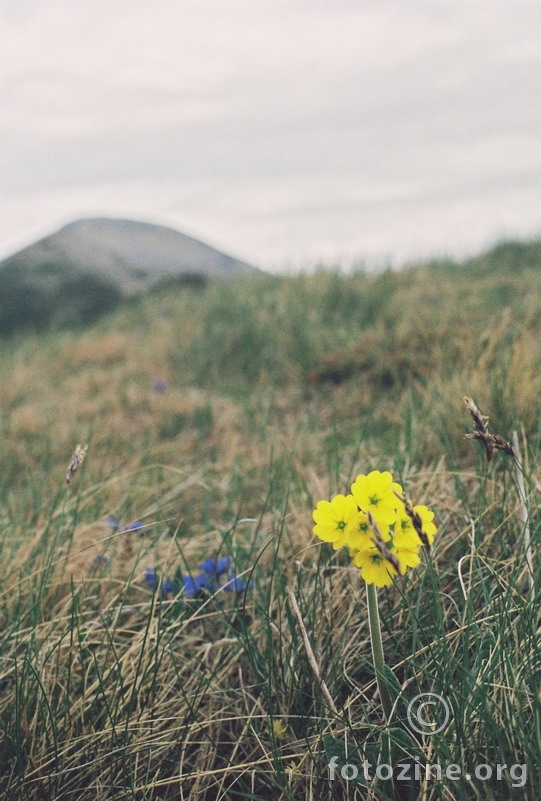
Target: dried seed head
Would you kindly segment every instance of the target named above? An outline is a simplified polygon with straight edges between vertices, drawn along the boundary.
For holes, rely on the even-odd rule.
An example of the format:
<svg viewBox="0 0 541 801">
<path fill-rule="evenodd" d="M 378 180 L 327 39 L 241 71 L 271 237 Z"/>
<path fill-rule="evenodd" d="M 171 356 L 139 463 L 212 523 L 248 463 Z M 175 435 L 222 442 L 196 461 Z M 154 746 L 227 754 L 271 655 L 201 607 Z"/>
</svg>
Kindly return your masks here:
<svg viewBox="0 0 541 801">
<path fill-rule="evenodd" d="M 387 547 L 382 537 L 377 523 L 372 514 L 368 510 L 367 517 L 374 535 L 371 540 L 385 560 L 390 563 L 399 576 L 403 573 L 397 556 L 391 551 Z"/>
<path fill-rule="evenodd" d="M 403 503 L 406 514 L 410 519 L 415 530 L 424 546 L 430 549 L 430 544 L 427 536 L 422 527 L 422 520 L 420 516 L 413 508 L 411 501 L 406 495 L 395 492 L 395 494 L 399 500 Z"/>
<path fill-rule="evenodd" d="M 489 417 L 482 414 L 472 399 L 466 396 L 463 399 L 474 421 L 476 430 L 481 434 L 488 434 L 488 429 L 487 424 Z"/>
<path fill-rule="evenodd" d="M 69 485 L 73 476 L 82 464 L 88 449 L 88 445 L 82 446 L 78 444 L 75 449 L 73 454 L 71 460 L 66 472 L 66 483 Z"/>
<path fill-rule="evenodd" d="M 481 413 L 471 398 L 464 397 L 464 401 L 473 419 L 475 426 L 475 431 L 465 434 L 463 438 L 470 439 L 477 439 L 483 442 L 486 451 L 487 465 L 491 461 L 496 450 L 500 450 L 509 455 L 514 457 L 512 446 L 499 435 L 489 433 L 487 423 L 489 418 Z"/>
</svg>

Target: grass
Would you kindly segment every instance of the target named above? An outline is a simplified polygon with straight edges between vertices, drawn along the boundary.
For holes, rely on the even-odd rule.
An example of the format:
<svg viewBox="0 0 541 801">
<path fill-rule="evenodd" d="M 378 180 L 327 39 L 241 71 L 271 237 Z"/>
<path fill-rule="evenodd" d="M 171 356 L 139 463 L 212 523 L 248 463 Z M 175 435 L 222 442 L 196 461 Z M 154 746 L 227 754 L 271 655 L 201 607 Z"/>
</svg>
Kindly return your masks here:
<svg viewBox="0 0 541 801">
<path fill-rule="evenodd" d="M 534 799 L 538 796 L 541 736 L 538 542 L 541 356 L 537 343 L 541 314 L 540 245 L 505 243 L 467 264 L 433 263 L 375 276 L 326 272 L 290 278 L 265 277 L 171 290 L 133 302 L 87 329 L 22 334 L 0 343 L 0 536 L 4 574 L 0 596 L 0 791 L 8 799 L 285 799 Z M 396 705 L 391 723 L 385 724 L 370 654 L 365 587 L 344 553 L 335 553 L 312 536 L 311 511 L 318 500 L 348 489 L 358 472 L 389 468 L 416 503 L 427 503 L 436 513 L 439 531 L 428 561 L 378 596 L 389 689 Z M 490 430 L 509 440 L 517 429 L 522 450 L 537 595 L 531 600 L 515 463 L 498 452 L 487 470 L 481 444 L 463 439 L 473 425 L 462 398 L 470 395 L 490 418 Z M 227 555 L 251 588 L 237 594 L 223 590 L 188 599 L 180 589 L 183 574 L 196 575 L 200 561 L 212 555 Z M 436 692 L 450 705 L 449 725 L 430 737 L 416 732 L 407 724 L 408 701 L 425 692 Z M 362 759 L 374 763 L 409 763 L 424 770 L 407 782 L 362 779 Z M 474 778 L 425 779 L 424 764 L 458 765 Z M 68 487 L 63 476 L 78 442 L 89 445 L 85 461 Z M 148 566 L 176 586 L 172 593 L 150 588 L 143 577 Z M 330 706 L 308 655 L 303 628 L 336 710 Z M 492 765 L 493 777 L 475 778 L 475 767 Z M 335 756 L 337 773 L 330 781 L 329 762 Z M 165 381 L 165 391 L 153 390 L 157 377 Z M 116 529 L 104 521 L 109 515 L 121 522 Z M 138 520 L 145 528 L 122 530 Z"/>
</svg>

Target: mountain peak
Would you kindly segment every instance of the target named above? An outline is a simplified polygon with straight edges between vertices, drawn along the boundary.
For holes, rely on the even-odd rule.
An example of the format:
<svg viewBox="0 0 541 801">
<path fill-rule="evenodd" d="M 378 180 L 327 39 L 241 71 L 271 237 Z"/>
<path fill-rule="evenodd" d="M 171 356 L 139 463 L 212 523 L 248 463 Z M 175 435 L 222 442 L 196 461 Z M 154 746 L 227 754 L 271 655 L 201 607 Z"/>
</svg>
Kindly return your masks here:
<svg viewBox="0 0 541 801">
<path fill-rule="evenodd" d="M 197 240 L 167 227 L 132 220 L 97 217 L 76 220 L 0 262 L 0 331 L 11 330 L 19 324 L 32 324 L 35 308 L 39 319 L 42 315 L 42 306 L 49 309 L 65 301 L 66 286 L 72 287 L 69 293 L 70 297 L 78 292 L 95 292 L 120 298 L 142 293 L 163 282 L 183 276 L 219 277 L 224 278 L 240 275 L 256 275 L 260 270 Z M 56 319 L 56 313 L 46 312 L 45 319 Z"/>
<path fill-rule="evenodd" d="M 53 257 L 77 270 L 107 272 L 110 278 L 116 276 L 122 285 L 123 294 L 132 294 L 145 289 L 164 278 L 187 273 L 226 277 L 233 274 L 257 272 L 255 268 L 200 241 L 167 227 L 126 219 L 103 218 L 99 217 L 75 220 L 51 235 L 42 239 L 11 257 L 21 261 L 23 257 L 29 266 L 38 267 L 45 254 L 48 262 Z M 1 269 L 5 262 L 0 262 Z"/>
</svg>

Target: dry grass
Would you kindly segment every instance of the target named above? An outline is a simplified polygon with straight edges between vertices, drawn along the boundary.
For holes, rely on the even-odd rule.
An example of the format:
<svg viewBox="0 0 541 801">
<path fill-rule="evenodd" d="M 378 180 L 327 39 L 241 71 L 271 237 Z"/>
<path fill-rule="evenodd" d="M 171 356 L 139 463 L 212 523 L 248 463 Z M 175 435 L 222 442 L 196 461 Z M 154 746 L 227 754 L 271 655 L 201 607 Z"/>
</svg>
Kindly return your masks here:
<svg viewBox="0 0 541 801">
<path fill-rule="evenodd" d="M 346 489 L 357 473 L 371 468 L 392 469 L 413 501 L 435 509 L 440 532 L 429 563 L 380 597 L 387 659 L 404 694 L 444 687 L 453 701 L 456 721 L 447 741 L 401 743 L 410 752 L 455 761 L 460 757 L 526 760 L 534 772 L 536 743 L 519 733 L 540 720 L 534 682 L 541 669 L 536 618 L 522 593 L 529 588 L 528 567 L 520 558 L 519 501 L 505 454 L 496 453 L 487 476 L 480 446 L 462 438 L 472 425 L 461 398 L 469 394 L 490 417 L 490 429 L 509 437 L 514 426 L 522 430 L 533 548 L 538 541 L 537 442 L 541 357 L 536 341 L 541 311 L 525 289 L 539 278 L 524 271 L 514 283 L 504 276 L 506 303 L 497 304 L 501 286 L 493 275 L 447 274 L 437 266 L 395 276 L 338 278 L 330 274 L 198 290 L 147 299 L 85 331 L 22 337 L 2 346 L 0 490 L 0 525 L 5 572 L 0 601 L 4 637 L 0 665 L 0 787 L 9 799 L 334 799 L 397 798 L 391 786 L 328 781 L 329 756 L 346 747 L 381 748 L 381 712 L 371 665 L 363 586 L 346 559 L 314 543 L 310 511 L 317 500 Z M 224 591 L 196 599 L 149 589 L 143 576 L 153 566 L 164 579 L 196 571 L 198 563 L 211 554 L 226 554 L 255 586 L 239 596 Z M 477 797 L 472 786 L 423 783 L 408 796 L 428 800 Z M 531 776 L 528 787 L 486 785 L 493 798 L 535 798 Z M 77 442 L 89 443 L 87 458 L 67 488 L 64 472 Z M 302 636 L 303 626 L 338 713 L 326 701 Z M 355 366 L 336 383 L 313 379 L 329 367 Z M 103 520 L 110 514 L 124 524 L 143 521 L 144 531 L 115 531 Z M 302 621 L 296 617 L 286 587 L 293 591 Z M 165 393 L 153 390 L 157 377 L 165 380 Z"/>
</svg>

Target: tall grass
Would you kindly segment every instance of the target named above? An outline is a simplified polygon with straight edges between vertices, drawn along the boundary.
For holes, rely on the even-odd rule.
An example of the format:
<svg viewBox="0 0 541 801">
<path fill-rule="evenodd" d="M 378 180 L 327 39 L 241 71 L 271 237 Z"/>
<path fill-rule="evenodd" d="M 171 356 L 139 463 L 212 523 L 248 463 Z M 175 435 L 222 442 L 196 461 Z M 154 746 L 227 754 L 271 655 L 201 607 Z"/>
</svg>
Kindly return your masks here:
<svg viewBox="0 0 541 801">
<path fill-rule="evenodd" d="M 541 737 L 538 540 L 541 275 L 536 247 L 492 253 L 462 266 L 438 263 L 375 276 L 326 272 L 286 279 L 272 277 L 181 289 L 140 299 L 87 329 L 21 335 L 0 344 L 0 533 L 4 572 L 0 593 L 0 791 L 9 799 L 440 799 L 534 799 L 538 796 Z M 430 504 L 440 529 L 427 563 L 379 595 L 389 687 L 396 704 L 391 722 L 385 724 L 371 661 L 364 587 L 348 559 L 314 540 L 310 513 L 317 500 L 348 489 L 357 472 L 389 468 L 416 502 Z M 462 438 L 472 425 L 461 398 L 467 393 L 490 418 L 490 429 L 510 439 L 513 428 L 520 432 L 537 594 L 531 598 L 514 461 L 499 452 L 487 470 L 481 445 Z M 343 766 L 363 762 L 459 765 L 472 779 L 416 777 L 407 782 L 341 777 Z M 202 559 L 227 555 L 249 588 L 235 594 L 222 589 L 189 599 L 182 590 L 182 576 L 197 574 Z M 407 710 L 411 698 L 434 691 L 448 702 L 451 717 L 444 730 L 427 737 L 408 727 Z M 336 708 L 330 708 L 309 657 L 287 587 L 292 589 L 310 645 Z M 63 477 L 76 443 L 89 443 L 88 455 L 68 488 Z M 527 765 L 525 784 L 509 773 L 512 765 Z M 475 778 L 478 765 L 493 766 L 492 778 Z M 144 579 L 150 566 L 160 578 L 152 589 Z M 338 767 L 331 781 L 329 763 L 334 756 Z"/>
</svg>

